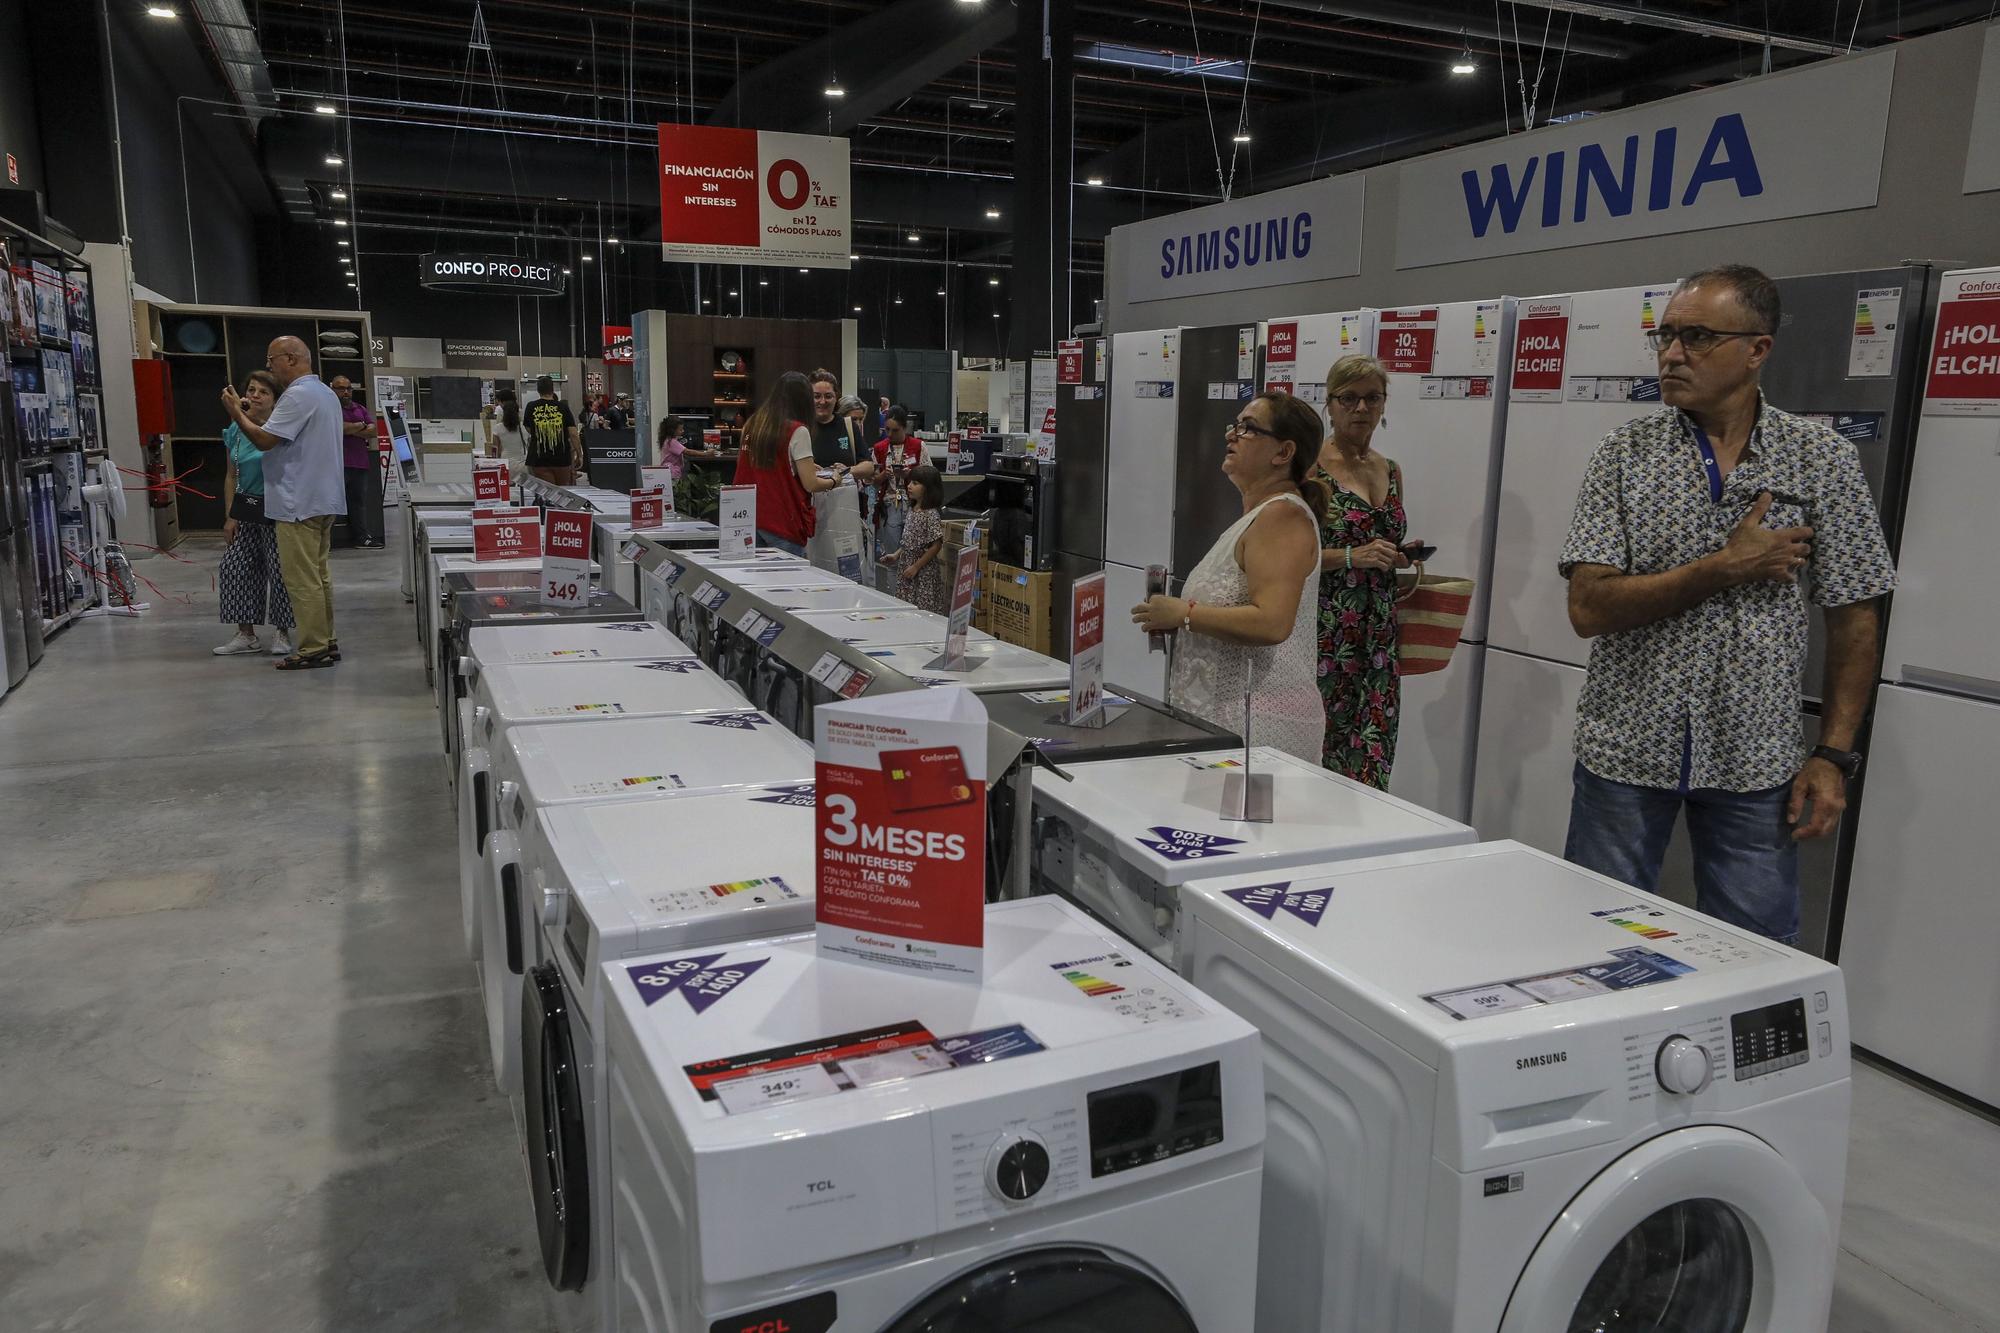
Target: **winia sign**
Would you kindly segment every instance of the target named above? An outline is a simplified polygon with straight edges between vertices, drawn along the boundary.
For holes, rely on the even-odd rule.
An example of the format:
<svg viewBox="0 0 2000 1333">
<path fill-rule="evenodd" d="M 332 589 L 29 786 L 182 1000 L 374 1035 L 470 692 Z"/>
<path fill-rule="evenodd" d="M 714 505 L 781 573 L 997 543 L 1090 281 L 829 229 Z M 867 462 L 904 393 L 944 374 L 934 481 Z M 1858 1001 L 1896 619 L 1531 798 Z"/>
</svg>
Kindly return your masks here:
<svg viewBox="0 0 2000 1333">
<path fill-rule="evenodd" d="M 1727 87 L 1412 161 L 1399 170 L 1397 267 L 1407 268 L 1863 208 L 1875 205 L 1896 53 L 1887 51 L 1735 83 Z"/>
</svg>

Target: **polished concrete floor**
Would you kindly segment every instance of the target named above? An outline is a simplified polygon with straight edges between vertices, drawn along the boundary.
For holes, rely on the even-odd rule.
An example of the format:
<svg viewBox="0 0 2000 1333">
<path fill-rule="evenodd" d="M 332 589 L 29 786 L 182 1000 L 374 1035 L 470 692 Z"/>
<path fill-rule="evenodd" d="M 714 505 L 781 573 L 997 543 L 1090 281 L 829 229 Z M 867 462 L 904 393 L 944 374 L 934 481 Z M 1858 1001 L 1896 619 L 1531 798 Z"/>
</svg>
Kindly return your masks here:
<svg viewBox="0 0 2000 1333">
<path fill-rule="evenodd" d="M 534 1333 L 553 1328 L 511 1117 L 490 1084 L 472 973 L 459 946 L 455 833 L 443 780 L 436 722 L 391 550 L 334 555 L 344 663 L 328 671 L 281 675 L 263 658 L 215 659 L 214 544 L 188 541 L 187 566 L 156 558 L 139 567 L 166 591 L 143 620 L 88 621 L 63 632 L 22 688 L 0 700 L 0 1329 L 124 1333 L 459 1333 Z M 2000 1333 L 2000 1128 L 1870 1068 L 1856 1072 L 1854 1133 L 1833 1328 L 1841 1333 Z"/>
</svg>

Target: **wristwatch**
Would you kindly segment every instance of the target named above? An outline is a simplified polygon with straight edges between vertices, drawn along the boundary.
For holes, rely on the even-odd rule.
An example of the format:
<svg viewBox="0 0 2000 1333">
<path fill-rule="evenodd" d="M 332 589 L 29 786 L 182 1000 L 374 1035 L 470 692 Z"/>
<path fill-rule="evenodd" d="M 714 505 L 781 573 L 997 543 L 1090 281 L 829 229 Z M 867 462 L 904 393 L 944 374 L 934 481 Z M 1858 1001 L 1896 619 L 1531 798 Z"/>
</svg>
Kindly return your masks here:
<svg viewBox="0 0 2000 1333">
<path fill-rule="evenodd" d="M 1811 757 L 1825 759 L 1841 770 L 1846 779 L 1851 781 L 1858 774 L 1863 762 L 1863 756 L 1857 752 L 1839 750 L 1825 745 L 1815 745 L 1811 752 Z"/>
</svg>

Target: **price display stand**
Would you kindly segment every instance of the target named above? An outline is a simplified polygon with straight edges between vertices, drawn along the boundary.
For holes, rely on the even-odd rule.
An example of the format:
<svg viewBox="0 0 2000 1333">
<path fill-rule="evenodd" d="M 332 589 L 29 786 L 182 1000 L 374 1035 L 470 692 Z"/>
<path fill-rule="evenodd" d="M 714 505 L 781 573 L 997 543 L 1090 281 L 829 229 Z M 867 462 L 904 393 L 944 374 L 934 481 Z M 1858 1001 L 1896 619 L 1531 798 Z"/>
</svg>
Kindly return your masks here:
<svg viewBox="0 0 2000 1333">
<path fill-rule="evenodd" d="M 540 602 L 546 605 L 580 607 L 587 604 L 590 596 L 590 557 L 594 515 L 586 511 L 549 510 L 545 518 Z"/>
</svg>

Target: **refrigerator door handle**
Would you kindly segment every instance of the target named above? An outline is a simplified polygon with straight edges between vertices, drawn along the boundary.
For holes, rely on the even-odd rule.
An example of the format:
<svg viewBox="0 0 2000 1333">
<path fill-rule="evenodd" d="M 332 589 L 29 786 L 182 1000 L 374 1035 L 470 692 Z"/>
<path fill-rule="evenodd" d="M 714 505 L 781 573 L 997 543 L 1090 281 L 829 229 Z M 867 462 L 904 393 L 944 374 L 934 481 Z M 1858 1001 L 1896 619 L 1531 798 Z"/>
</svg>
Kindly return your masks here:
<svg viewBox="0 0 2000 1333">
<path fill-rule="evenodd" d="M 1992 702 L 2000 703 L 2000 681 L 1905 664 L 1901 670 L 1900 684 L 1930 689 Z"/>
</svg>

